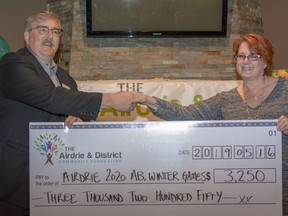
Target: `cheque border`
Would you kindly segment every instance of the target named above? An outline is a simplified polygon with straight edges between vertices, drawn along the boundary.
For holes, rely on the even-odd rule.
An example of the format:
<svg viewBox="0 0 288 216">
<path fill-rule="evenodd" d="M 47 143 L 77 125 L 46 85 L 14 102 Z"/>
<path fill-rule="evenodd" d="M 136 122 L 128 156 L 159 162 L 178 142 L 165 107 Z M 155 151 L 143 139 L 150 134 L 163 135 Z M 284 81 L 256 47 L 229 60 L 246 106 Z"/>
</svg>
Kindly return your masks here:
<svg viewBox="0 0 288 216">
<path fill-rule="evenodd" d="M 129 122 L 107 122 L 81 123 L 77 123 L 68 129 L 112 129 L 110 128 L 117 129 L 125 129 L 129 128 L 133 129 L 150 127 L 152 126 L 156 126 L 163 123 L 164 121 L 158 122 Z M 273 120 L 269 121 L 265 120 L 253 121 L 247 121 L 196 121 L 189 124 L 190 127 L 198 127 L 196 128 L 203 127 L 257 127 L 278 126 L 277 121 Z M 30 129 L 46 129 L 44 130 L 51 129 L 66 129 L 64 123 L 38 123 L 30 123 Z M 187 121 L 177 121 L 172 124 L 187 124 Z M 172 123 L 170 121 L 165 123 Z"/>
</svg>

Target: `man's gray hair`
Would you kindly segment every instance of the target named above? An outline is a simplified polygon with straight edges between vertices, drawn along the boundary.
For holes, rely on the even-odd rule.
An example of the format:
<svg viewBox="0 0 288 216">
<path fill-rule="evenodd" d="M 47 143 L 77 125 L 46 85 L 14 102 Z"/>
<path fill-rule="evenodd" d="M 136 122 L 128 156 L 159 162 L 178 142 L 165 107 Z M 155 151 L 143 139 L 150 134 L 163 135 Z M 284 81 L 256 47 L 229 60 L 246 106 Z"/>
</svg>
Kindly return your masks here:
<svg viewBox="0 0 288 216">
<path fill-rule="evenodd" d="M 24 31 L 29 31 L 32 27 L 33 22 L 41 22 L 45 21 L 49 19 L 52 19 L 57 21 L 59 25 L 59 28 L 61 28 L 61 22 L 58 16 L 55 14 L 51 12 L 47 11 L 42 11 L 35 13 L 29 16 L 26 20 L 25 27 Z"/>
</svg>

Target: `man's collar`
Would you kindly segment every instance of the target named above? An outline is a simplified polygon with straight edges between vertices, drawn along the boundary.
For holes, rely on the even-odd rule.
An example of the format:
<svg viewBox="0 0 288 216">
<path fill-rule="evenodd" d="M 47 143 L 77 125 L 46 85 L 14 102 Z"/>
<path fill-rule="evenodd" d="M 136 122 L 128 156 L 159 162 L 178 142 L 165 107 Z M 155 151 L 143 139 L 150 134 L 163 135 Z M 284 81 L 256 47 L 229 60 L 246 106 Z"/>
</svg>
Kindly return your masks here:
<svg viewBox="0 0 288 216">
<path fill-rule="evenodd" d="M 37 56 L 32 52 L 32 53 L 41 66 L 43 67 L 50 76 L 55 75 L 57 71 L 57 65 L 53 59 L 51 63 L 48 63 L 43 60 Z"/>
<path fill-rule="evenodd" d="M 36 58 L 39 63 L 41 63 L 41 65 L 48 65 L 46 64 L 50 65 L 50 68 L 52 68 L 56 66 L 56 64 L 54 60 L 52 59 L 51 63 L 45 61 L 41 58 L 36 55 L 33 51 L 26 46 L 25 45 L 26 49 L 28 49 L 32 55 Z"/>
</svg>

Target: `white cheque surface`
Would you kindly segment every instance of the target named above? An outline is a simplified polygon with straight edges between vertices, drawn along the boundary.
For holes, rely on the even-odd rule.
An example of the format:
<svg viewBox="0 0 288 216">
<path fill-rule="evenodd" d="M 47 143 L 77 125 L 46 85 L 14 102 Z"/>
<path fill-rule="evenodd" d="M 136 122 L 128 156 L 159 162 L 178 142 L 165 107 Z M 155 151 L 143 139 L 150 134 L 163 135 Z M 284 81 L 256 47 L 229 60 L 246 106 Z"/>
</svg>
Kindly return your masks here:
<svg viewBox="0 0 288 216">
<path fill-rule="evenodd" d="M 82 123 L 76 124 L 70 129 L 64 128 L 62 123 L 30 123 L 30 194 L 31 216 L 53 216 L 57 215 L 82 216 L 125 216 L 129 215 L 146 216 L 179 216 L 190 215 L 205 216 L 209 215 L 230 216 L 246 215 L 277 216 L 282 216 L 282 199 L 281 134 L 276 130 L 277 120 L 269 121 L 223 121 L 201 122 L 132 122 Z"/>
</svg>

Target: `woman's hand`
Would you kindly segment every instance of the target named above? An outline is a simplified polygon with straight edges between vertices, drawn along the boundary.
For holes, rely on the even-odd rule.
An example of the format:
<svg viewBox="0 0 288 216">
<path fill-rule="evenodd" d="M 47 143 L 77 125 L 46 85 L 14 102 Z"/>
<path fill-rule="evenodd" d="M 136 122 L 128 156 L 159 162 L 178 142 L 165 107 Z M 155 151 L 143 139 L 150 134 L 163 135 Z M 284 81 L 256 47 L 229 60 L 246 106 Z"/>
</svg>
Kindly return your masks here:
<svg viewBox="0 0 288 216">
<path fill-rule="evenodd" d="M 283 133 L 283 134 L 288 135 L 288 118 L 286 116 L 282 115 L 278 120 L 278 125 L 277 129 Z"/>
<path fill-rule="evenodd" d="M 134 96 L 134 99 L 131 101 L 136 104 L 138 103 L 143 105 L 150 106 L 154 105 L 156 102 L 155 98 L 152 97 L 143 93 L 135 92 L 133 92 Z"/>
<path fill-rule="evenodd" d="M 64 124 L 66 124 L 64 125 L 70 128 L 73 124 L 75 122 L 84 122 L 78 117 L 72 116 L 68 116 L 65 120 Z"/>
</svg>

